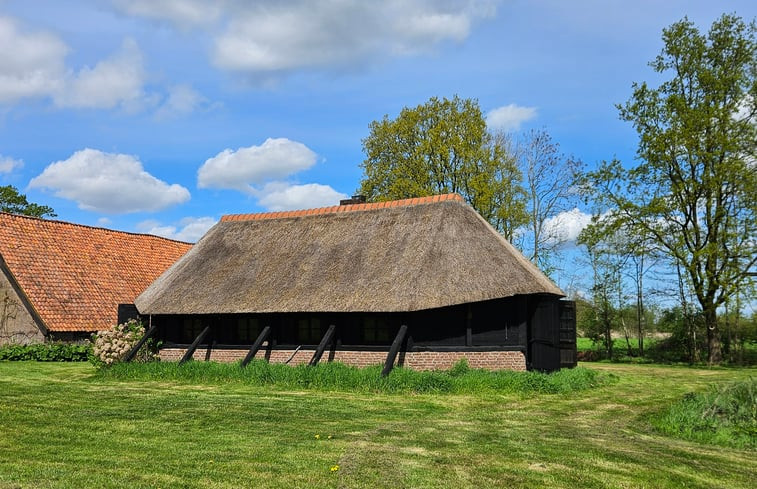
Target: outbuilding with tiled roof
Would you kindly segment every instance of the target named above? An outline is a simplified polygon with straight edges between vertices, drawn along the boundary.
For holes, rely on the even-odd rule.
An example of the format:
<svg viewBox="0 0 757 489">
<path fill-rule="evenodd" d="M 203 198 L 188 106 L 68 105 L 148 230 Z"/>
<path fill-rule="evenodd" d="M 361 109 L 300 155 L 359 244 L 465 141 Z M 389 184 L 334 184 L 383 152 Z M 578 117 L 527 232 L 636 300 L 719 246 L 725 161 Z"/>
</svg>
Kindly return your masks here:
<svg viewBox="0 0 757 489">
<path fill-rule="evenodd" d="M 0 212 L 0 343 L 27 343 L 58 339 L 73 340 L 86 337 L 93 332 L 110 328 L 116 324 L 119 304 L 131 304 L 141 291 L 191 248 L 191 244 L 143 234 L 137 234 Z"/>
</svg>

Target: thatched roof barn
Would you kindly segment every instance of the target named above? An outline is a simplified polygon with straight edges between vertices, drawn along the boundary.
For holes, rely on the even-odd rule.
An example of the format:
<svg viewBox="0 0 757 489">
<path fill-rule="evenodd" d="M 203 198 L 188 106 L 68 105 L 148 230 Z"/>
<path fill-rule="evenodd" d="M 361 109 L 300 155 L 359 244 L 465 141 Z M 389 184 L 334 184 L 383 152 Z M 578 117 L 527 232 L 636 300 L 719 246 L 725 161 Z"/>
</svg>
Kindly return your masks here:
<svg viewBox="0 0 757 489">
<path fill-rule="evenodd" d="M 138 297 L 136 304 L 142 314 L 184 314 L 290 312 L 414 311 L 527 294 L 543 293 L 563 296 L 562 291 L 498 233 L 457 194 L 376 204 L 362 204 L 294 212 L 225 216 L 186 254 Z"/>
<path fill-rule="evenodd" d="M 287 339 L 279 342 L 297 346 L 315 342 L 315 334 L 302 332 L 327 327 L 327 323 L 338 324 L 347 344 L 366 343 L 366 334 L 348 339 L 372 317 L 384 317 L 389 337 L 410 316 L 436 311 L 447 317 L 461 314 L 460 328 L 471 327 L 472 303 L 482 307 L 518 297 L 543 297 L 555 301 L 565 294 L 496 231 L 457 194 L 369 204 L 354 204 L 298 211 L 224 216 L 197 244 L 145 290 L 135 301 L 139 312 L 168 322 L 200 318 L 219 329 L 234 329 L 232 318 L 248 317 L 268 323 L 285 324 L 293 316 L 309 325 L 291 326 Z M 411 338 L 432 337 L 437 333 L 422 333 L 411 325 Z M 476 317 L 482 321 L 490 313 L 479 312 Z M 311 326 L 316 317 L 319 327 Z M 226 334 L 226 342 L 235 341 Z"/>
</svg>

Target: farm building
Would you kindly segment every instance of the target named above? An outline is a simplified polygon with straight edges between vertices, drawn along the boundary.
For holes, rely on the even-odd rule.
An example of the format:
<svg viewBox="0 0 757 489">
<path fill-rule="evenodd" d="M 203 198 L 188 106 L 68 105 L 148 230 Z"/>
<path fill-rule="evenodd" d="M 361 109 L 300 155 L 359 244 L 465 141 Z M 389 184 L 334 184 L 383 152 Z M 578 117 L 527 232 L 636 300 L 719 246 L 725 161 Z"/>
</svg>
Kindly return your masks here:
<svg viewBox="0 0 757 489">
<path fill-rule="evenodd" d="M 361 366 L 389 361 L 416 369 L 449 368 L 463 357 L 474 368 L 555 370 L 561 366 L 560 326 L 573 338 L 563 353 L 563 365 L 575 364 L 575 319 L 571 302 L 560 300 L 564 293 L 526 259 L 457 194 L 366 204 L 347 199 L 343 205 L 309 210 L 224 216 L 199 242 L 141 294 L 134 302 L 141 315 L 148 316 L 154 333 L 164 345 L 160 355 L 165 359 L 193 358 L 231 361 L 253 354 L 273 362 L 314 363 L 320 358 Z M 398 355 L 387 359 L 393 343 Z"/>
<path fill-rule="evenodd" d="M 109 328 L 117 323 L 119 304 L 132 304 L 137 295 L 190 248 L 189 244 L 148 235 L 134 234 L 52 220 L 41 219 L 0 212 L 0 343 L 29 343 L 53 340 L 74 341 L 88 337 L 92 332 Z"/>
</svg>

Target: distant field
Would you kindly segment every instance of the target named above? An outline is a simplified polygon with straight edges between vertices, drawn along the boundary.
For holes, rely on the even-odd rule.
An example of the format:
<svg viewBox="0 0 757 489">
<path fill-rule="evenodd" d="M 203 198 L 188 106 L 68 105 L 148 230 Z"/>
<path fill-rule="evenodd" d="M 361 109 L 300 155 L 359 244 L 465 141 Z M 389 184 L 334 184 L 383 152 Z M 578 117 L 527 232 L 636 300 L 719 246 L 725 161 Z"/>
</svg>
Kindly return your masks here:
<svg viewBox="0 0 757 489">
<path fill-rule="evenodd" d="M 598 346 L 589 338 L 581 337 L 577 337 L 577 348 L 579 351 L 586 350 L 597 349 Z M 613 348 L 620 352 L 627 352 L 627 344 L 625 338 L 613 338 Z M 654 338 L 645 338 L 644 342 L 645 348 L 651 347 L 658 341 Z M 638 338 L 630 338 L 631 349 L 638 350 Z M 603 345 L 600 345 L 599 348 L 603 348 Z"/>
<path fill-rule="evenodd" d="M 133 381 L 97 378 L 88 364 L 51 364 L 27 362 L 0 362 L 0 488 L 158 487 L 162 488 L 317 487 L 429 487 L 495 487 L 752 488 L 757 477 L 757 457 L 753 451 L 727 449 L 662 436 L 651 427 L 650 416 L 690 391 L 704 391 L 708 385 L 755 376 L 756 369 L 702 369 L 645 365 L 589 364 L 590 368 L 617 375 L 617 381 L 604 387 L 565 394 L 514 395 L 384 394 L 288 390 L 254 387 L 239 383 L 196 385 L 162 381 Z"/>
</svg>

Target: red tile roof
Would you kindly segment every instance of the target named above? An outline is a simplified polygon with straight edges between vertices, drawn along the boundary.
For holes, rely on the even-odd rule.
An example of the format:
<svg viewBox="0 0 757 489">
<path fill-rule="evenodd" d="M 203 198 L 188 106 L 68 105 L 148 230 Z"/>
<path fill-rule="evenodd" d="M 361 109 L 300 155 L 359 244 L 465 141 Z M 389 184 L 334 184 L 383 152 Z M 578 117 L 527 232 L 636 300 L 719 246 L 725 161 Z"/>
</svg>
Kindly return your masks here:
<svg viewBox="0 0 757 489">
<path fill-rule="evenodd" d="M 344 212 L 365 211 L 393 207 L 398 207 L 432 203 L 444 201 L 464 201 L 460 194 L 452 193 L 440 195 L 372 203 L 340 205 L 320 208 L 290 211 L 259 213 L 228 215 L 222 216 L 221 221 L 242 221 L 251 220 L 274 219 L 326 214 L 338 212 Z"/>
<path fill-rule="evenodd" d="M 16 281 L 48 329 L 54 332 L 96 331 L 109 328 L 117 322 L 117 304 L 132 303 L 137 296 L 173 263 L 191 248 L 190 244 L 149 235 L 129 233 L 57 221 L 0 213 L 0 256 Z"/>
</svg>

